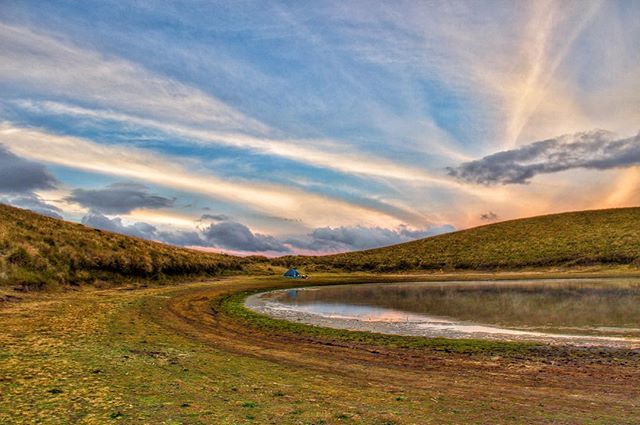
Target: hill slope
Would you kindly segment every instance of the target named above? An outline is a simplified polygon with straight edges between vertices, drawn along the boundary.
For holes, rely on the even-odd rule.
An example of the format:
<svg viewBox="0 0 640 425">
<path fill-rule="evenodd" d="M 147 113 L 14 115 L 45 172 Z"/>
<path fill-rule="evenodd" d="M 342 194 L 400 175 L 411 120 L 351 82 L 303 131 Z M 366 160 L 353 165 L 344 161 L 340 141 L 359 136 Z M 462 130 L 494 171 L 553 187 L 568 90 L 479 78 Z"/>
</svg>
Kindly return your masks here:
<svg viewBox="0 0 640 425">
<path fill-rule="evenodd" d="M 283 257 L 277 260 L 282 265 L 290 264 L 305 265 L 309 270 L 336 269 L 350 271 L 376 271 L 482 269 L 515 269 L 531 267 L 589 265 L 634 265 L 640 267 L 640 207 L 565 213 L 502 222 L 382 248 L 320 257 Z"/>
<path fill-rule="evenodd" d="M 165 280 L 171 278 L 186 278 L 192 276 L 210 276 L 240 270 L 252 260 L 227 255 L 208 253 L 175 247 L 131 237 L 88 228 L 82 225 L 42 216 L 32 212 L 0 204 L 0 285 L 7 284 L 27 288 L 38 288 L 49 285 L 66 284 L 111 284 L 134 280 Z"/>
<path fill-rule="evenodd" d="M 0 204 L 0 285 L 10 285 L 27 288 L 38 288 L 51 285 L 114 284 L 132 281 L 158 281 L 218 275 L 259 269 L 261 263 L 270 263 L 275 266 L 303 266 L 308 271 L 366 271 L 393 272 L 427 270 L 510 270 L 537 267 L 596 265 L 630 265 L 640 267 L 640 208 L 630 208 L 566 213 L 502 222 L 383 248 L 326 256 L 286 256 L 270 260 L 260 257 L 238 257 L 179 248 L 131 237 L 93 229 Z"/>
</svg>

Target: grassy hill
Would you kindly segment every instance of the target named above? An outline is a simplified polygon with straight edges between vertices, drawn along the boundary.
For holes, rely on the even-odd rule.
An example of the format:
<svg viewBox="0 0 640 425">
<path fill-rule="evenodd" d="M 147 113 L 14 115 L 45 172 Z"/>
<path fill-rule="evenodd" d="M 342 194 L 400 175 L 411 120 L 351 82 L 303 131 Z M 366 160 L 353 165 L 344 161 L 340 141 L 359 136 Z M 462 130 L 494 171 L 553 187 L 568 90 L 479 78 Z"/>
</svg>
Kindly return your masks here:
<svg viewBox="0 0 640 425">
<path fill-rule="evenodd" d="M 202 276 L 213 276 L 242 270 L 256 260 L 179 248 L 126 236 L 88 228 L 82 225 L 42 216 L 32 212 L 0 204 L 0 286 L 8 284 L 24 288 L 41 288 L 46 286 L 92 284 L 109 285 L 132 281 L 153 281 Z"/>
<path fill-rule="evenodd" d="M 564 213 L 502 222 L 382 248 L 320 257 L 283 257 L 275 261 L 282 265 L 293 264 L 304 266 L 307 270 L 382 271 L 427 270 L 503 270 L 539 267 L 595 265 L 631 265 L 640 267 L 640 207 Z"/>
<path fill-rule="evenodd" d="M 502 222 L 383 248 L 326 256 L 285 256 L 268 261 L 262 257 L 237 257 L 185 249 L 93 229 L 80 225 L 46 217 L 21 209 L 0 205 L 0 284 L 28 288 L 37 288 L 59 285 L 111 285 L 134 281 L 160 281 L 210 276 L 242 272 L 249 273 L 270 266 L 302 266 L 307 271 L 362 271 L 387 272 L 449 270 L 512 270 L 541 267 L 600 265 L 629 265 L 640 268 L 640 208 L 629 208 L 566 213 Z"/>
</svg>

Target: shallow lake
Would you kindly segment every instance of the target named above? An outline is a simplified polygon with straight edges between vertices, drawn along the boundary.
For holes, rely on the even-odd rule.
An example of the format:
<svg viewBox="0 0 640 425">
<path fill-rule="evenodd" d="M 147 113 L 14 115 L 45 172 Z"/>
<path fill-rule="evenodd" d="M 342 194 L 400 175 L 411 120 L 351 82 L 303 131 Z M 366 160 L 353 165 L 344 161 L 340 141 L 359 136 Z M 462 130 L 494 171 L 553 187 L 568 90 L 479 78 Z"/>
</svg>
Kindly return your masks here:
<svg viewBox="0 0 640 425">
<path fill-rule="evenodd" d="M 517 340 L 530 340 L 587 345 L 640 346 L 640 279 L 566 279 L 562 280 L 539 280 L 370 284 L 328 286 L 274 291 L 249 297 L 246 303 L 248 307 L 271 316 L 310 324 L 337 328 L 406 335 Z"/>
</svg>

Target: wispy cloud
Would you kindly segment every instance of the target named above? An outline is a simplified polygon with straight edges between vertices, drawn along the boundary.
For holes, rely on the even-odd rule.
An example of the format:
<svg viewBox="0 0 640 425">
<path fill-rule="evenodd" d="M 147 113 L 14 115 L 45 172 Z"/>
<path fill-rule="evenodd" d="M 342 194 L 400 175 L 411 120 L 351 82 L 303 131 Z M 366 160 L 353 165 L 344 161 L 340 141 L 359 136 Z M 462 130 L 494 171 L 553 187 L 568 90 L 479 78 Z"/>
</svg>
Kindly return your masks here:
<svg viewBox="0 0 640 425">
<path fill-rule="evenodd" d="M 475 2 L 433 2 L 428 4 L 403 3 L 401 7 L 386 4 L 364 7 L 362 3 L 344 3 L 335 8 L 331 15 L 344 40 L 341 48 L 361 59 L 385 69 L 394 75 L 409 74 L 416 80 L 436 81 L 436 85 L 443 88 L 443 93 L 435 93 L 434 100 L 439 107 L 443 96 L 458 101 L 460 109 L 446 115 L 455 118 L 445 123 L 445 129 L 476 140 L 468 147 L 478 152 L 499 148 L 507 149 L 528 140 L 577 131 L 594 125 L 619 131 L 629 131 L 622 117 L 628 115 L 629 107 L 612 109 L 604 106 L 601 100 L 612 97 L 630 71 L 635 76 L 630 79 L 637 82 L 638 78 L 632 64 L 637 63 L 637 57 L 629 63 L 627 42 L 638 35 L 638 25 L 629 25 L 613 12 L 619 7 L 614 4 L 598 1 L 541 1 L 522 4 L 499 1 L 490 4 Z M 584 72 L 584 65 L 600 83 L 598 90 L 585 91 L 578 81 Z M 626 35 L 616 39 L 616 44 L 599 42 L 592 34 L 608 34 L 613 27 Z M 623 69 L 607 65 L 611 61 L 619 62 L 625 58 L 627 72 L 620 73 L 613 84 L 605 75 Z M 626 91 L 627 95 L 638 101 L 640 95 Z M 575 61 L 578 48 L 582 50 L 579 61 Z"/>
<path fill-rule="evenodd" d="M 50 35 L 37 33 L 28 29 L 0 24 L 0 51 L 6 59 L 0 66 L 0 80 L 32 89 L 41 96 L 45 94 L 94 106 L 90 108 L 49 101 L 39 102 L 21 102 L 22 106 L 103 120 L 115 120 L 125 123 L 155 128 L 173 134 L 177 134 L 197 142 L 219 144 L 252 150 L 346 173 L 370 175 L 380 178 L 418 181 L 428 184 L 455 186 L 452 182 L 417 167 L 399 164 L 358 151 L 341 141 L 326 139 L 313 139 L 307 140 L 274 138 L 267 135 L 277 131 L 241 113 L 217 99 L 199 90 L 149 71 L 138 65 L 119 58 L 102 56 Z"/>
<path fill-rule="evenodd" d="M 87 7 L 61 5 L 46 7 L 27 1 L 3 5 L 0 21 L 0 123 L 0 141 L 6 148 L 0 155 L 0 185 L 6 193 L 1 201 L 41 208 L 45 204 L 61 209 L 48 211 L 74 220 L 91 215 L 106 226 L 151 237 L 180 244 L 187 240 L 204 240 L 203 225 L 238 222 L 253 235 L 271 236 L 285 246 L 288 239 L 336 250 L 391 243 L 449 222 L 459 228 L 486 223 L 496 210 L 502 219 L 573 209 L 638 204 L 640 182 L 631 141 L 605 135 L 600 146 L 586 136 L 554 137 L 600 127 L 622 135 L 633 135 L 640 119 L 640 52 L 636 45 L 640 36 L 639 5 L 632 2 L 587 0 L 517 2 L 374 2 L 358 0 L 276 4 L 227 3 L 211 12 L 165 4 L 104 5 L 88 0 Z M 115 202 L 110 184 L 125 181 L 144 185 L 139 202 Z M 224 220 L 200 220 L 205 206 Z M 28 166 L 17 172 L 6 172 L 10 166 Z M 234 235 L 248 234 L 236 225 Z M 30 181 L 39 171 L 46 177 Z M 533 147 L 535 139 L 549 143 Z"/>
<path fill-rule="evenodd" d="M 199 125 L 208 124 L 225 129 L 240 129 L 258 132 L 266 131 L 265 126 L 202 91 L 166 77 L 153 73 L 138 65 L 125 60 L 80 48 L 62 37 L 38 33 L 26 28 L 0 23 L 0 53 L 4 59 L 0 62 L 0 79 L 5 84 L 14 84 L 39 94 L 74 100 L 143 117 L 151 117 L 168 122 L 186 122 Z"/>
<path fill-rule="evenodd" d="M 391 214 L 367 206 L 350 204 L 348 202 L 290 188 L 264 184 L 259 182 L 247 183 L 226 181 L 207 173 L 194 171 L 202 168 L 196 160 L 168 158 L 146 150 L 102 145 L 78 138 L 53 135 L 35 130 L 18 128 L 5 124 L 0 130 L 0 142 L 11 148 L 12 152 L 33 160 L 130 179 L 143 181 L 189 192 L 198 193 L 249 207 L 255 210 L 281 216 L 294 215 L 310 225 L 321 225 L 333 220 L 348 223 L 356 223 L 364 220 L 374 223 L 399 223 L 406 220 L 398 219 Z M 389 206 L 390 211 L 396 210 L 399 216 L 412 215 Z M 333 215 L 327 218 L 325 210 L 330 207 Z"/>
<path fill-rule="evenodd" d="M 513 147 L 518 142 L 523 131 L 533 117 L 540 109 L 559 102 L 551 102 L 560 96 L 569 97 L 568 93 L 560 88 L 554 81 L 557 77 L 555 74 L 575 41 L 599 10 L 602 3 L 598 1 L 585 2 L 585 8 L 563 7 L 562 3 L 554 1 L 532 3 L 532 15 L 525 29 L 526 36 L 521 51 L 527 55 L 525 77 L 509 94 L 510 101 L 507 108 L 510 113 L 510 118 L 507 122 L 504 133 L 505 147 Z M 576 113 L 575 109 L 571 109 L 569 113 Z"/>
<path fill-rule="evenodd" d="M 361 152 L 353 151 L 350 147 L 335 140 L 324 139 L 320 140 L 273 139 L 265 136 L 257 137 L 244 133 L 224 132 L 200 129 L 143 118 L 106 110 L 96 110 L 50 101 L 37 102 L 31 101 L 20 101 L 15 104 L 27 109 L 87 118 L 95 120 L 114 120 L 125 124 L 155 129 L 171 135 L 178 135 L 185 140 L 198 144 L 214 144 L 244 149 L 257 153 L 285 158 L 317 167 L 335 170 L 346 174 L 370 176 L 380 179 L 401 180 L 428 185 L 442 186 L 464 191 L 465 187 L 445 177 L 411 165 L 399 164 Z"/>
</svg>

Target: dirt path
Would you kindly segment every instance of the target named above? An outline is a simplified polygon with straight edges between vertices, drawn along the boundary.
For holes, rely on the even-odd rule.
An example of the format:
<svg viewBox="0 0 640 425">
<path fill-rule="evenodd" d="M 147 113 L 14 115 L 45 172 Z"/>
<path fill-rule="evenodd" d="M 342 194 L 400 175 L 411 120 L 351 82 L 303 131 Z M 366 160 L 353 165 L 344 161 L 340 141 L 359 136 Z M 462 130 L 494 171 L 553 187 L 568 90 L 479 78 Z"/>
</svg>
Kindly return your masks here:
<svg viewBox="0 0 640 425">
<path fill-rule="evenodd" d="M 236 279 L 174 287 L 29 295 L 0 308 L 0 423 L 140 423 L 235 424 L 239 423 L 308 424 L 545 423 L 637 423 L 640 416 L 640 366 L 636 359 L 591 358 L 587 359 L 555 358 L 490 358 L 429 351 L 385 348 L 288 335 L 269 334 L 244 326 L 212 307 L 213 299 L 235 291 L 273 286 L 273 280 Z"/>
</svg>

